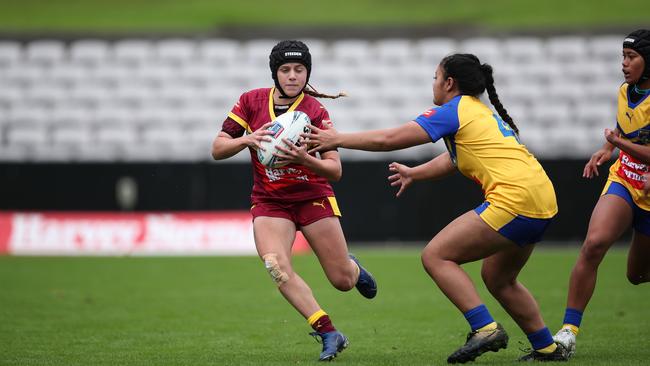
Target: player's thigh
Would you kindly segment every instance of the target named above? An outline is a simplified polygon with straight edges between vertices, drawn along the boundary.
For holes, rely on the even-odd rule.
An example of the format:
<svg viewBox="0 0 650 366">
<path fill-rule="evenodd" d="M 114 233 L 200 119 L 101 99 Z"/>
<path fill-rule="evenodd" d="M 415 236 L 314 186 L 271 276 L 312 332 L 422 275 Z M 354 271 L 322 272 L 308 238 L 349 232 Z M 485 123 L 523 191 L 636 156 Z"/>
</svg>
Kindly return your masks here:
<svg viewBox="0 0 650 366">
<path fill-rule="evenodd" d="M 506 248 L 509 248 L 517 245 L 500 234 L 483 221 L 476 212 L 472 210 L 455 219 L 436 235 L 425 248 L 422 255 L 425 261 L 429 258 L 446 260 L 450 260 L 459 263 L 463 263 L 470 262 L 485 258 Z"/>
<path fill-rule="evenodd" d="M 323 218 L 308 225 L 303 226 L 301 230 L 320 262 L 323 268 L 327 273 L 344 269 L 349 267 L 348 250 L 346 240 L 338 217 L 333 216 Z"/>
<path fill-rule="evenodd" d="M 265 255 L 272 254 L 276 254 L 279 262 L 282 266 L 290 266 L 291 249 L 296 235 L 296 225 L 290 220 L 285 218 L 275 217 L 259 216 L 254 219 L 253 224 L 255 242 L 258 254 L 263 259 Z"/>
<path fill-rule="evenodd" d="M 606 250 L 631 226 L 633 218 L 633 210 L 629 203 L 624 199 L 619 196 L 611 194 L 607 194 L 600 197 L 592 212 L 584 245 L 589 246 L 598 247 L 603 250 Z"/>
<path fill-rule="evenodd" d="M 504 285 L 511 284 L 516 280 L 521 270 L 527 262 L 535 247 L 534 243 L 523 246 L 518 246 L 514 245 L 507 247 L 496 253 L 484 259 L 481 270 L 482 278 L 489 288 L 499 287 Z"/>
<path fill-rule="evenodd" d="M 633 277 L 647 274 L 650 270 L 650 236 L 635 230 L 633 236 L 632 242 L 628 254 L 628 277 Z"/>
</svg>

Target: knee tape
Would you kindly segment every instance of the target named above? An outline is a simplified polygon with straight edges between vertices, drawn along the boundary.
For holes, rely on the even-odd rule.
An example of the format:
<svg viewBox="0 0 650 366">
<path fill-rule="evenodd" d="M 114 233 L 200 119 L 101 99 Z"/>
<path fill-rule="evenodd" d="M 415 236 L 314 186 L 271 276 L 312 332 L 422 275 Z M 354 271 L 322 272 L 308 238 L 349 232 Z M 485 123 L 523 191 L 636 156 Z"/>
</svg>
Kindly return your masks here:
<svg viewBox="0 0 650 366">
<path fill-rule="evenodd" d="M 282 271 L 278 262 L 277 258 L 277 254 L 273 253 L 270 253 L 263 256 L 265 267 L 269 273 L 273 281 L 279 286 L 288 281 L 289 280 L 289 276 L 286 272 Z"/>
</svg>

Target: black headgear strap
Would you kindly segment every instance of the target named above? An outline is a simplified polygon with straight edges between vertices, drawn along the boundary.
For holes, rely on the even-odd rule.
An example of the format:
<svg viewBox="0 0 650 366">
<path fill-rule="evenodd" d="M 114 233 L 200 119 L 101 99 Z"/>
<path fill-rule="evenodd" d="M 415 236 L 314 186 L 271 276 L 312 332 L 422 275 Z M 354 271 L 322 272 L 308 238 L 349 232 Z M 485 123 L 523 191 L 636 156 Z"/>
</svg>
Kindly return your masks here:
<svg viewBox="0 0 650 366">
<path fill-rule="evenodd" d="M 280 90 L 281 98 L 294 98 L 297 96 L 288 96 L 281 87 L 278 80 L 277 73 L 280 66 L 287 63 L 299 63 L 305 66 L 307 70 L 307 77 L 305 87 L 309 81 L 311 70 L 311 55 L 307 46 L 303 42 L 295 40 L 286 40 L 280 42 L 273 47 L 269 57 L 269 64 L 276 89 Z"/>
<path fill-rule="evenodd" d="M 650 78 L 650 30 L 641 29 L 635 31 L 631 33 L 624 39 L 623 44 L 623 48 L 629 48 L 634 50 L 639 53 L 644 60 L 645 66 L 643 73 L 640 79 L 637 83 L 640 83 L 644 82 Z"/>
</svg>

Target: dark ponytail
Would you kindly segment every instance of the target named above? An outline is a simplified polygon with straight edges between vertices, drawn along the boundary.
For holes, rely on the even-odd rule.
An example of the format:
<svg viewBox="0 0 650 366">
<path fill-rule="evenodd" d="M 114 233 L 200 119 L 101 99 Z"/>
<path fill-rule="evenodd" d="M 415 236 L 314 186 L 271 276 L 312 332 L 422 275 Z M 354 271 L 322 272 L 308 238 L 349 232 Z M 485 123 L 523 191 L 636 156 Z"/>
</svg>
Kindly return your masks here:
<svg viewBox="0 0 650 366">
<path fill-rule="evenodd" d="M 513 120 L 508 114 L 506 110 L 499 100 L 494 84 L 493 72 L 492 67 L 488 64 L 481 64 L 478 58 L 472 54 L 454 54 L 443 58 L 440 64 L 445 78 L 450 77 L 456 81 L 460 94 L 477 97 L 487 90 L 488 96 L 490 101 L 504 122 L 506 122 L 514 132 L 518 135 L 519 131 Z"/>
<path fill-rule="evenodd" d="M 488 64 L 482 64 L 480 68 L 485 78 L 485 87 L 488 94 L 489 99 L 492 105 L 493 105 L 503 121 L 505 121 L 516 134 L 519 135 L 519 131 L 517 127 L 512 119 L 507 112 L 505 108 L 500 101 L 494 85 L 493 71 L 492 67 Z"/>
</svg>

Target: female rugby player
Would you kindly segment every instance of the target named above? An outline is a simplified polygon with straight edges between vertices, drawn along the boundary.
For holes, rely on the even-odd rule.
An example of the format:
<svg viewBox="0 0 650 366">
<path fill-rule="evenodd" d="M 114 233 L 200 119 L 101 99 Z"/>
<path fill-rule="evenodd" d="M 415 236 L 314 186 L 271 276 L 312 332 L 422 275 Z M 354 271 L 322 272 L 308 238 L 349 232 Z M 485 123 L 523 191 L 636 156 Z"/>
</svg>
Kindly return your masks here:
<svg viewBox="0 0 650 366">
<path fill-rule="evenodd" d="M 321 339 L 323 346 L 319 359 L 323 361 L 330 360 L 348 346 L 348 338 L 335 328 L 328 314 L 320 307 L 308 285 L 291 267 L 291 249 L 297 230 L 302 232 L 319 260 L 327 277 L 334 287 L 345 292 L 355 286 L 366 299 L 375 297 L 377 289 L 375 279 L 359 263 L 355 257 L 348 254 L 347 244 L 339 220 L 341 215 L 332 189 L 328 181 L 338 181 L 343 173 L 338 152 L 334 149 L 321 151 L 320 158 L 307 152 L 307 145 L 299 147 L 290 144 L 288 149 L 278 148 L 277 156 L 290 164 L 279 168 L 267 168 L 258 161 L 256 150 L 261 148 L 260 144 L 270 132 L 266 129 L 276 117 L 288 111 L 301 111 L 307 114 L 315 127 L 330 122 L 328 112 L 314 97 L 339 97 L 321 94 L 307 88 L 312 66 L 308 47 L 301 41 L 281 41 L 273 48 L 270 55 L 270 68 L 275 87 L 251 90 L 243 94 L 230 112 L 212 146 L 212 157 L 217 160 L 228 158 L 248 147 L 253 165 L 252 212 L 255 242 L 258 253 L 270 275 L 284 297 L 308 322 L 315 332 L 311 334 Z"/>
<path fill-rule="evenodd" d="M 614 148 L 620 149 L 617 161 L 609 168 L 609 176 L 601 195 L 592 213 L 587 234 L 570 278 L 567 304 L 563 325 L 554 338 L 568 348 L 570 356 L 574 354 L 576 347 L 576 339 L 585 309 L 594 292 L 598 268 L 609 248 L 618 239 L 632 226 L 633 236 L 628 255 L 627 276 L 630 283 L 636 285 L 650 281 L 650 198 L 647 194 L 648 182 L 644 176 L 650 169 L 650 54 L 650 30 L 638 30 L 628 35 L 623 41 L 622 60 L 622 69 L 625 81 L 619 89 L 618 99 L 617 125 L 615 130 L 606 129 L 604 134 L 606 141 L 603 147 L 593 155 L 584 168 L 583 178 L 592 178 L 598 175 L 598 167 L 610 159 Z"/>
<path fill-rule="evenodd" d="M 521 360 L 567 360 L 567 353 L 563 346 L 555 343 L 541 316 L 537 303 L 527 289 L 516 278 L 558 210 L 553 186 L 540 164 L 519 141 L 517 128 L 499 100 L 495 89 L 492 68 L 471 54 L 454 54 L 443 59 L 437 68 L 433 85 L 433 101 L 438 107 L 430 109 L 412 121 L 394 128 L 355 133 L 340 133 L 332 128 L 316 128 L 304 136 L 317 146 L 313 150 L 330 150 L 338 147 L 374 151 L 385 151 L 405 148 L 444 139 L 448 151 L 421 165 L 411 168 L 395 162 L 388 167 L 394 174 L 389 177 L 392 185 L 399 187 L 398 196 L 415 180 L 438 179 L 458 171 L 480 184 L 485 193 L 485 202 L 451 222 L 431 240 L 422 252 L 422 261 L 426 270 L 442 291 L 464 315 L 471 328 L 466 343 L 447 358 L 448 363 L 466 363 L 488 351 L 496 351 L 507 346 L 508 336 L 503 327 L 495 321 L 481 300 L 471 280 L 459 265 L 483 258 L 482 277 L 486 286 L 526 334 L 532 345 L 532 351 Z M 498 116 L 477 98 L 486 90 Z"/>
</svg>

